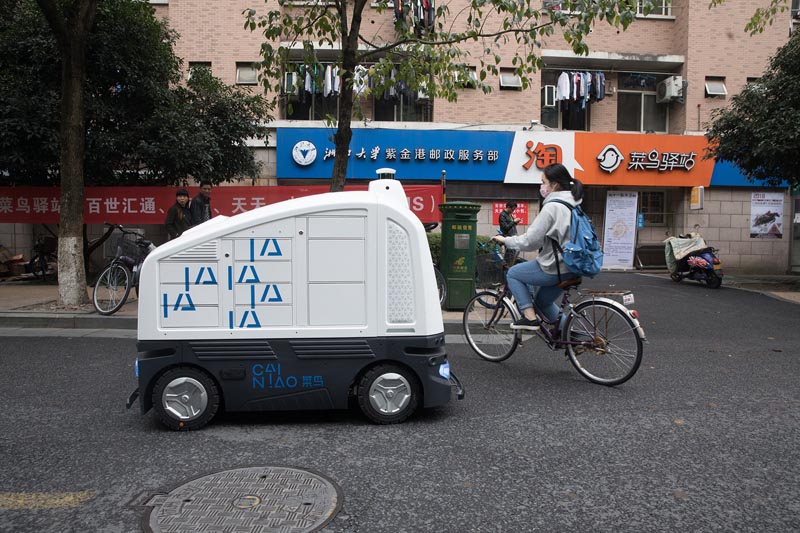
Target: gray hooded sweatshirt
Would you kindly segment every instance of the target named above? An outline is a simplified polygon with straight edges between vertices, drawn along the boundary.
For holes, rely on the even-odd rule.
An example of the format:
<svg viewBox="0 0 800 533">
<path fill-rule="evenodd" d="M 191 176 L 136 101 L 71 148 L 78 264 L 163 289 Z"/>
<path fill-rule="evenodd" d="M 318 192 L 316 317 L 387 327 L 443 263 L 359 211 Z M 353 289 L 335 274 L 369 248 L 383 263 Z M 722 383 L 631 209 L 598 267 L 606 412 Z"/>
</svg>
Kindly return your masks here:
<svg viewBox="0 0 800 533">
<path fill-rule="evenodd" d="M 552 200 L 557 199 L 565 201 L 571 205 L 578 205 L 582 202 L 574 200 L 571 191 L 556 191 L 549 194 L 545 200 L 538 215 L 523 235 L 507 237 L 504 244 L 509 248 L 524 251 L 533 251 L 541 249 L 537 259 L 543 271 L 549 274 L 557 275 L 556 259 L 551 241 L 553 237 L 562 247 L 570 240 L 571 210 L 565 206 Z M 570 272 L 559 255 L 559 267 L 562 275 Z"/>
</svg>

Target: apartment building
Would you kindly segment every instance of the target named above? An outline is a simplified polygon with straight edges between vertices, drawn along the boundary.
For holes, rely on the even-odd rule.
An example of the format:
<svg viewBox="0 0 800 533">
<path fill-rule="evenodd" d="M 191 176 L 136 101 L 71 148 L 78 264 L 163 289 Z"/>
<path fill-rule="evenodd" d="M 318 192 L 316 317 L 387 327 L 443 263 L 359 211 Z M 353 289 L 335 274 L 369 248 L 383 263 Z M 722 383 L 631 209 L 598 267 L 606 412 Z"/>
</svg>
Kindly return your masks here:
<svg viewBox="0 0 800 533">
<path fill-rule="evenodd" d="M 655 10 L 639 17 L 625 32 L 599 21 L 587 39 L 589 56 L 575 56 L 559 34 L 543 40 L 540 52 L 544 65 L 526 90 L 512 71 L 513 50 L 510 44 L 490 94 L 464 87 L 456 102 L 429 99 L 424 93 L 402 91 L 368 97 L 361 101 L 366 120 L 354 122 L 348 178 L 354 181 L 373 178 L 378 167 L 395 167 L 397 178 L 410 183 L 435 183 L 446 175 L 447 199 L 480 202 L 479 234 L 493 234 L 498 207 L 511 198 L 521 204 L 528 223 L 538 211 L 541 168 L 551 161 L 561 161 L 589 187 L 584 206 L 603 235 L 608 263 L 622 269 L 662 264 L 662 239 L 697 228 L 718 249 L 728 271 L 771 273 L 800 272 L 800 224 L 793 223 L 800 210 L 800 199 L 787 191 L 751 185 L 733 166 L 703 159 L 706 144 L 703 133 L 714 109 L 727 105 L 731 97 L 761 76 L 771 56 L 788 40 L 791 30 L 800 28 L 797 0 L 761 34 L 749 36 L 743 28 L 761 2 L 732 0 L 710 9 L 708 0 L 661 0 Z M 224 82 L 260 89 L 252 63 L 258 61 L 262 35 L 244 28 L 243 10 L 250 8 L 265 12 L 276 4 L 247 1 L 151 0 L 159 17 L 165 17 L 180 36 L 176 49 L 188 72 L 195 65 L 209 66 Z M 257 151 L 265 164 L 261 184 L 321 184 L 329 180 L 333 163 L 331 132 L 322 119 L 337 106 L 335 83 L 304 85 L 301 71 L 289 67 L 285 92 L 270 140 Z M 391 41 L 394 29 L 391 11 L 379 13 L 374 4 L 365 9 L 363 26 L 373 39 Z M 319 69 L 334 68 L 336 50 L 318 50 Z M 481 43 L 464 45 L 476 58 L 481 52 Z M 464 0 L 449 3 L 451 14 L 467 4 Z"/>
</svg>

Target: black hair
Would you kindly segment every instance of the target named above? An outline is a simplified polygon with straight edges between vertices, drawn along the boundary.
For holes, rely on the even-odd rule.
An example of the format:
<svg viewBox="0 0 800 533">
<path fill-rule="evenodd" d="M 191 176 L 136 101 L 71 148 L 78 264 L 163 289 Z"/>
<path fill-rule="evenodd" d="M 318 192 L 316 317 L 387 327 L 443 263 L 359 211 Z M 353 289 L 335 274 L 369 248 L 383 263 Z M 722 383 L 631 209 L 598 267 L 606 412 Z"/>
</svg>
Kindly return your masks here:
<svg viewBox="0 0 800 533">
<path fill-rule="evenodd" d="M 176 198 L 178 196 L 189 196 L 189 194 L 187 190 L 182 188 L 182 189 L 177 190 L 176 194 Z"/>
<path fill-rule="evenodd" d="M 207 179 L 202 179 L 204 180 L 201 180 L 199 185 L 200 187 L 207 186 L 212 186 L 212 182 L 211 181 Z"/>
<path fill-rule="evenodd" d="M 509 208 L 515 208 L 519 205 L 515 202 L 513 201 L 509 201 L 506 203 L 506 207 Z"/>
<path fill-rule="evenodd" d="M 566 167 L 563 164 L 555 163 L 544 168 L 544 174 L 548 180 L 557 184 L 560 190 L 567 190 L 571 192 L 577 202 L 583 198 L 584 187 L 581 181 L 572 177 Z"/>
</svg>

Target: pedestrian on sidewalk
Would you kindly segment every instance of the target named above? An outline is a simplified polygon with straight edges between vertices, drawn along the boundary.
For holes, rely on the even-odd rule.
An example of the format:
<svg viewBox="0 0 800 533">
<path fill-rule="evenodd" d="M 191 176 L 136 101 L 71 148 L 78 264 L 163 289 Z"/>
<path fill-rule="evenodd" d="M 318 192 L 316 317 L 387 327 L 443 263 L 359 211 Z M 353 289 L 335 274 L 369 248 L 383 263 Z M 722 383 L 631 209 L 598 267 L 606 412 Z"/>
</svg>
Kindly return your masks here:
<svg viewBox="0 0 800 533">
<path fill-rule="evenodd" d="M 500 234 L 504 237 L 517 236 L 517 225 L 521 222 L 521 218 L 512 216 L 518 205 L 515 201 L 508 201 L 504 210 L 500 213 L 498 221 Z M 510 248 L 506 247 L 504 255 L 504 261 L 509 267 L 514 265 L 519 252 Z"/>
<path fill-rule="evenodd" d="M 179 189 L 176 193 L 176 202 L 168 211 L 165 222 L 166 229 L 170 240 L 179 237 L 181 234 L 192 226 L 192 215 L 189 206 L 189 192 L 185 189 Z"/>
<path fill-rule="evenodd" d="M 210 204 L 211 201 L 210 196 L 212 185 L 209 180 L 202 180 L 200 183 L 200 192 L 191 202 L 190 210 L 191 210 L 191 220 L 193 227 L 211 219 L 213 217 Z"/>
</svg>

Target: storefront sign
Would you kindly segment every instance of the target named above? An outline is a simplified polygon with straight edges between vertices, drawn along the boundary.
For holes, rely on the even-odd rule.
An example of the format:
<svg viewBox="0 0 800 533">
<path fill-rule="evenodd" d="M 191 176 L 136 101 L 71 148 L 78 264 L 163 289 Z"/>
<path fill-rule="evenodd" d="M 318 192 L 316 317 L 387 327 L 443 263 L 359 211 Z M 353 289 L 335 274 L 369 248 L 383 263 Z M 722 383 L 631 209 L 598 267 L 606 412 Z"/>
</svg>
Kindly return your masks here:
<svg viewBox="0 0 800 533">
<path fill-rule="evenodd" d="M 513 212 L 512 217 L 521 219 L 519 225 L 528 225 L 528 204 L 523 202 L 516 202 L 517 206 Z M 496 226 L 499 225 L 499 216 L 502 211 L 506 209 L 506 202 L 493 202 L 492 220 L 492 224 Z"/>
<path fill-rule="evenodd" d="M 446 171 L 448 180 L 462 180 L 501 181 L 504 174 L 514 132 L 374 129 L 354 128 L 348 159 L 347 179 L 375 179 L 377 169 L 388 167 L 396 170 L 395 178 L 403 180 L 440 180 L 442 171 Z M 326 179 L 332 175 L 335 150 L 333 139 L 334 130 L 323 128 L 278 128 L 277 133 L 277 178 Z"/>
<path fill-rule="evenodd" d="M 163 224 L 168 210 L 175 202 L 176 187 L 87 187 L 85 191 L 84 222 L 88 224 L 101 224 L 105 222 L 124 224 Z M 222 215 L 231 216 L 263 206 L 294 198 L 329 192 L 329 186 L 216 186 L 211 193 L 211 204 L 214 216 Z M 55 224 L 59 222 L 60 202 L 60 189 L 48 187 L 0 187 L 0 223 L 38 223 Z M 404 189 L 408 198 L 410 209 L 424 222 L 437 222 L 442 219 L 438 206 L 442 201 L 442 190 L 440 185 L 405 185 Z M 344 190 L 367 190 L 367 185 L 347 186 Z M 198 193 L 198 188 L 188 188 L 192 198 Z"/>
<path fill-rule="evenodd" d="M 783 194 L 779 193 L 762 193 L 754 192 L 751 197 L 750 228 L 750 238 L 766 238 L 781 239 L 783 234 Z"/>
<path fill-rule="evenodd" d="M 388 129 L 354 128 L 348 162 L 347 177 L 353 179 L 374 179 L 376 170 L 383 167 L 395 168 L 397 180 L 439 180 L 443 170 L 447 172 L 447 179 L 462 181 L 501 181 L 508 184 L 540 184 L 544 167 L 553 163 L 562 163 L 577 178 L 589 185 L 658 186 L 709 186 L 715 163 L 712 159 L 703 159 L 708 144 L 704 136 L 598 133 L 563 131 L 485 131 Z M 331 177 L 335 153 L 333 138 L 334 130 L 323 128 L 278 128 L 277 133 L 277 178 L 325 179 Z"/>
<path fill-rule="evenodd" d="M 637 211 L 638 193 L 625 191 L 608 191 L 606 204 L 604 233 L 603 234 L 603 269 L 632 269 L 634 260 L 637 219 Z"/>
</svg>

